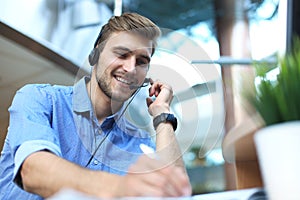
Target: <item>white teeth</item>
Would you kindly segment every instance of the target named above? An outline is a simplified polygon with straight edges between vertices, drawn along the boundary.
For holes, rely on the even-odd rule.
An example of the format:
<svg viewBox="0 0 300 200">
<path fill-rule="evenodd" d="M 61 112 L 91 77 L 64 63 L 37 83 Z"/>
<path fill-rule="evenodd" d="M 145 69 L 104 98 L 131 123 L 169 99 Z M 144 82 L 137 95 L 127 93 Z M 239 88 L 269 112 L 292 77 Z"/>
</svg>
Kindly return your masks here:
<svg viewBox="0 0 300 200">
<path fill-rule="evenodd" d="M 116 77 L 117 80 L 121 82 L 126 84 L 130 84 L 129 81 L 126 80 L 122 78 L 118 77 Z"/>
</svg>

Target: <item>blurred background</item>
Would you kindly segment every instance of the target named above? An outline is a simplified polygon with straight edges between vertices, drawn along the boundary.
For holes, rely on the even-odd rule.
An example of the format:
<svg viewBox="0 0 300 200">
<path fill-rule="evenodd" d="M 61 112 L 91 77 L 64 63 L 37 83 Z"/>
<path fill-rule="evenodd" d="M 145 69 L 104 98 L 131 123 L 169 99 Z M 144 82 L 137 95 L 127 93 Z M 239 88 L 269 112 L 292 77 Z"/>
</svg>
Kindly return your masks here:
<svg viewBox="0 0 300 200">
<path fill-rule="evenodd" d="M 163 34 L 159 42 L 158 50 L 153 57 L 149 73 L 150 78 L 165 80 L 174 87 L 174 99 L 172 105 L 172 110 L 179 119 L 179 127 L 176 133 L 184 155 L 184 160 L 193 185 L 194 194 L 222 191 L 234 188 L 234 176 L 231 171 L 232 167 L 224 162 L 221 149 L 223 137 L 230 129 L 241 121 L 247 114 L 242 107 L 243 102 L 240 94 L 244 87 L 251 87 L 254 77 L 251 65 L 253 61 L 275 63 L 278 54 L 282 54 L 289 48 L 292 34 L 299 29 L 294 15 L 298 10 L 297 1 L 279 0 L 156 0 L 149 1 L 140 0 L 0 0 L 0 7 L 0 113 L 0 148 L 1 150 L 8 127 L 8 108 L 16 91 L 26 83 L 46 83 L 72 85 L 84 74 L 89 73 L 90 68 L 86 61 L 101 28 L 111 16 L 120 14 L 124 12 L 137 12 L 149 18 L 161 28 Z M 153 133 L 152 122 L 147 112 L 145 101 L 147 94 L 147 87 L 138 94 L 126 113 L 129 120 L 141 128 Z"/>
</svg>

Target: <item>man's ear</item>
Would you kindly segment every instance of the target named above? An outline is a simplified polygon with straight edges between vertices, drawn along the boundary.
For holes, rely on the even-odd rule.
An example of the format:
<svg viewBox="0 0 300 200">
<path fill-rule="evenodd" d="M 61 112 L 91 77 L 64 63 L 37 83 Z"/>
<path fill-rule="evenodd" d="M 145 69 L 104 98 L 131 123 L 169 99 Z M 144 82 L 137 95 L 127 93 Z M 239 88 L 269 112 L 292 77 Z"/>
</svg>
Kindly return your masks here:
<svg viewBox="0 0 300 200">
<path fill-rule="evenodd" d="M 88 58 L 90 65 L 93 66 L 98 62 L 100 53 L 98 48 L 97 47 L 93 49 L 89 55 Z"/>
</svg>

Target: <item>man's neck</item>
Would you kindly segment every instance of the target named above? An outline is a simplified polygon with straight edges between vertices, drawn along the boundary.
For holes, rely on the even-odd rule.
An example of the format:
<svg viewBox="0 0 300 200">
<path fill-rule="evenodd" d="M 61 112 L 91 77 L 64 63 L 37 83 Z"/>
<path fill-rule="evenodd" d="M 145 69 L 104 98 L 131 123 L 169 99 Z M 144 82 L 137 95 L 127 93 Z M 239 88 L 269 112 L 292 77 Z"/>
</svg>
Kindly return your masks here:
<svg viewBox="0 0 300 200">
<path fill-rule="evenodd" d="M 112 99 L 105 95 L 99 87 L 97 81 L 96 83 L 95 78 L 92 77 L 91 81 L 87 84 L 87 89 L 92 103 L 93 109 L 98 120 L 100 124 L 101 123 L 102 123 L 106 117 L 110 116 L 118 111 L 119 111 L 123 104 L 122 102 L 113 101 Z"/>
</svg>

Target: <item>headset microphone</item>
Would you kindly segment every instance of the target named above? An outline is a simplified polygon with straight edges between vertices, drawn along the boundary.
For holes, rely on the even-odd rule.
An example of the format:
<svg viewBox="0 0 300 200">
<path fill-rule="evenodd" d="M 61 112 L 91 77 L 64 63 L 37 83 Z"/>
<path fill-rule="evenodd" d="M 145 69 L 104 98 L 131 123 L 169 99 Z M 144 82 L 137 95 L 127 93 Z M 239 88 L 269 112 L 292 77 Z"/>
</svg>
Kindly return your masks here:
<svg viewBox="0 0 300 200">
<path fill-rule="evenodd" d="M 145 79 L 142 85 L 130 85 L 129 87 L 131 90 L 136 89 L 143 87 L 144 87 L 148 86 L 150 82 L 150 78 L 145 78 Z"/>
</svg>

